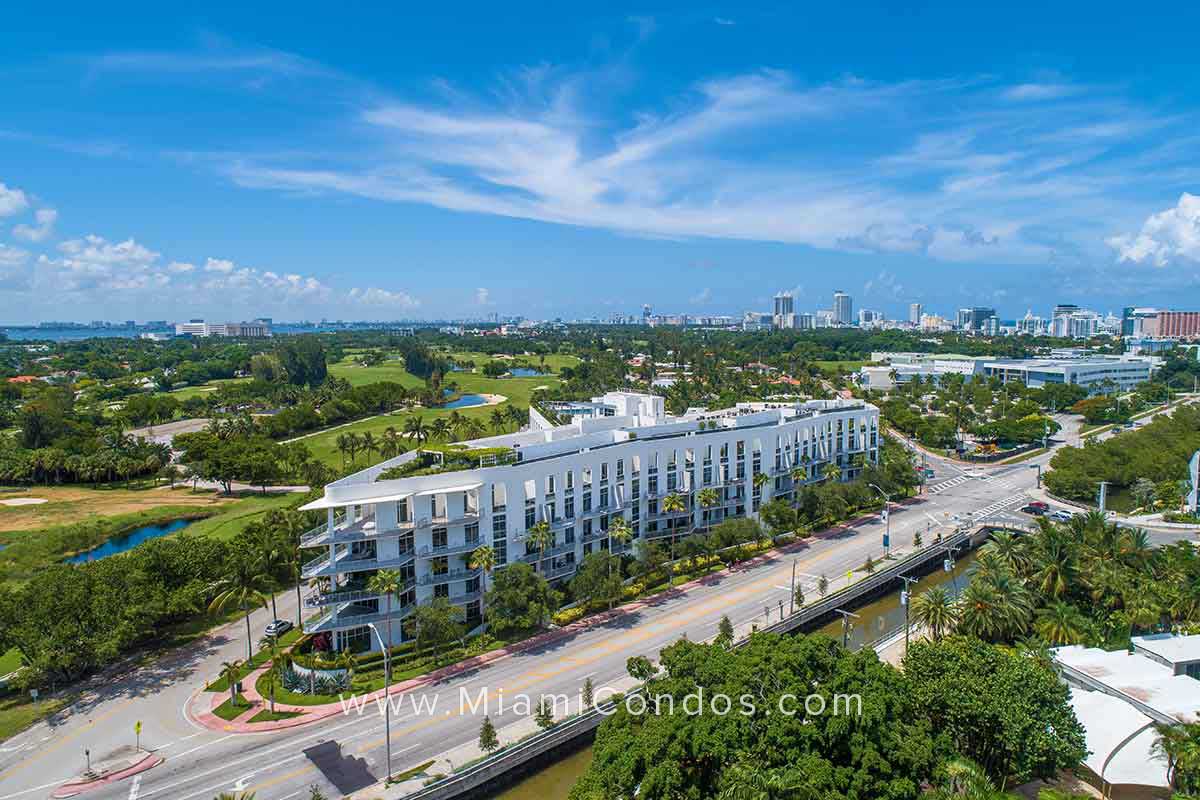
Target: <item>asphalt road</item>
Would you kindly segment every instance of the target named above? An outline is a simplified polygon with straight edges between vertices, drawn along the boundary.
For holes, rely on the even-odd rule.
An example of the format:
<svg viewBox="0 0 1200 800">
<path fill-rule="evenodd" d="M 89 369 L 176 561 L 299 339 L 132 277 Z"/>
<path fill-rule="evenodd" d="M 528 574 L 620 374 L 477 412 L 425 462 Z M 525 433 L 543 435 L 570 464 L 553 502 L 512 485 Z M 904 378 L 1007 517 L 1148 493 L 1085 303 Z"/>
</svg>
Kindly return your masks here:
<svg viewBox="0 0 1200 800">
<path fill-rule="evenodd" d="M 54 788 L 83 771 L 85 747 L 95 760 L 133 741 L 135 721 L 143 721 L 142 745 L 164 756 L 164 763 L 136 777 L 88 792 L 95 800 L 209 800 L 223 791 L 254 791 L 258 800 L 306 799 L 309 784 L 316 784 L 333 798 L 360 790 L 380 780 L 385 773 L 384 722 L 377 709 L 333 717 L 312 725 L 273 733 L 232 735 L 198 728 L 184 716 L 188 699 L 205 678 L 215 676 L 222 660 L 245 657 L 244 629 L 239 623 L 226 627 L 206 642 L 125 677 L 97 685 L 69 711 L 0 745 L 0 800 L 47 797 Z M 809 596 L 815 596 L 817 576 L 825 574 L 835 587 L 868 557 L 883 558 L 883 522 L 873 519 L 846 531 L 814 540 L 785 556 L 674 592 L 641 609 L 547 646 L 515 655 L 393 701 L 392 736 L 393 772 L 399 772 L 477 739 L 482 715 L 460 705 L 462 690 L 475 700 L 485 690 L 491 718 L 504 738 L 504 727 L 529 717 L 513 704 L 518 695 L 565 694 L 575 698 L 588 677 L 596 687 L 624 685 L 626 659 L 634 655 L 656 656 L 662 647 L 684 636 L 696 642 L 712 637 L 723 614 L 741 628 L 778 617 L 781 602 L 786 612 L 793 561 Z M 1037 474 L 1029 465 L 1048 462 L 1049 454 L 1010 467 L 970 468 L 935 458 L 928 461 L 935 473 L 922 500 L 892 511 L 891 550 L 911 550 L 914 533 L 920 532 L 928 543 L 939 528 L 946 533 L 958 521 L 1014 512 L 1028 501 Z M 294 617 L 294 593 L 281 595 L 280 616 Z M 1157 542 L 1195 537 L 1183 531 L 1152 533 Z M 253 618 L 256 640 L 269 615 L 258 611 Z M 500 696 L 507 698 L 505 711 L 497 706 Z"/>
</svg>

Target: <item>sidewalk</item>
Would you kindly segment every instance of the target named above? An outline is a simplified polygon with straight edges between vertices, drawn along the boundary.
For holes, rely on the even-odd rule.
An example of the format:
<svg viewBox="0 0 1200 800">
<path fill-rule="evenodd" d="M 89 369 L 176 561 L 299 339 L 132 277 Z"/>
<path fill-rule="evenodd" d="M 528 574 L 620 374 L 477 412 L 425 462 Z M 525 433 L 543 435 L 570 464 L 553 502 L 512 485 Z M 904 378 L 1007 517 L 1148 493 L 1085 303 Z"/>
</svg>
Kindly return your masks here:
<svg viewBox="0 0 1200 800">
<path fill-rule="evenodd" d="M 654 605 L 669 593 L 686 591 L 703 585 L 719 575 L 754 568 L 806 546 L 807 540 L 843 534 L 861 524 L 878 519 L 878 513 L 870 513 L 830 527 L 785 545 L 773 548 L 744 561 L 663 590 L 657 594 L 626 603 L 611 610 L 590 615 L 566 626 L 549 630 L 508 646 L 446 666 L 427 674 L 394 684 L 386 693 L 396 694 L 410 691 L 498 661 L 513 655 L 569 637 L 623 616 Z M 277 702 L 276 711 L 298 712 L 300 716 L 269 722 L 250 724 L 248 719 L 270 705 L 256 690 L 254 684 L 268 667 L 261 667 L 243 679 L 243 695 L 254 707 L 230 722 L 216 716 L 213 711 L 228 699 L 228 693 L 197 690 L 188 702 L 186 715 L 193 723 L 211 730 L 236 734 L 269 732 L 314 723 L 344 712 L 340 702 L 311 706 L 301 706 Z M 893 506 L 906 507 L 925 500 L 924 495 L 893 501 Z M 366 702 L 375 702 L 386 694 L 380 689 L 366 695 Z"/>
<path fill-rule="evenodd" d="M 126 747 L 116 750 L 104 760 L 93 763 L 92 769 L 75 780 L 67 782 L 54 791 L 50 796 L 56 800 L 72 797 L 115 783 L 146 771 L 162 763 L 164 759 L 153 752 Z"/>
</svg>

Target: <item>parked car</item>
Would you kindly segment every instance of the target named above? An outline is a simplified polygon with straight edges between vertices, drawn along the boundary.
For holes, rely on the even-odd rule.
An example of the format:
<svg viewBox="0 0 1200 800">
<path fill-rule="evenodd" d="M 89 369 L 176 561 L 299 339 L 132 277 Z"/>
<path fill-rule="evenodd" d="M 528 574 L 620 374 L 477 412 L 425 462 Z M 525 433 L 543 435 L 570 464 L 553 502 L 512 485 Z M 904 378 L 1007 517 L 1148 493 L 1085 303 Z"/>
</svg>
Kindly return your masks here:
<svg viewBox="0 0 1200 800">
<path fill-rule="evenodd" d="M 1032 507 L 1038 508 L 1044 512 L 1049 510 L 1050 506 L 1046 503 L 1041 501 L 1031 501 L 1028 505 Z"/>
<path fill-rule="evenodd" d="M 1046 513 L 1045 509 L 1035 505 L 1031 504 L 1021 507 L 1020 511 L 1027 514 L 1035 516 L 1040 516 Z"/>
<path fill-rule="evenodd" d="M 1063 510 L 1056 510 L 1049 513 L 1048 516 L 1049 518 L 1059 522 L 1068 522 L 1073 518 L 1074 514 L 1071 512 Z"/>
<path fill-rule="evenodd" d="M 289 621 L 281 619 L 276 619 L 267 625 L 265 631 L 265 635 L 271 637 L 278 637 L 283 635 L 293 628 L 293 624 Z"/>
</svg>

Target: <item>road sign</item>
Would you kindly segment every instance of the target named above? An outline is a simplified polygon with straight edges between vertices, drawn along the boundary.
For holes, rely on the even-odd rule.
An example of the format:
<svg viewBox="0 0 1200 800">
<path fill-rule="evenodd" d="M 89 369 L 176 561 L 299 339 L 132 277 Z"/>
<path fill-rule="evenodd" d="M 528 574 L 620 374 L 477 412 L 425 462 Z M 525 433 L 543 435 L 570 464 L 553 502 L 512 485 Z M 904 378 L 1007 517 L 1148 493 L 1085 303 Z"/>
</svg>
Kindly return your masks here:
<svg viewBox="0 0 1200 800">
<path fill-rule="evenodd" d="M 888 548 L 890 545 L 890 539 L 888 534 L 884 532 L 882 540 L 883 547 Z"/>
</svg>

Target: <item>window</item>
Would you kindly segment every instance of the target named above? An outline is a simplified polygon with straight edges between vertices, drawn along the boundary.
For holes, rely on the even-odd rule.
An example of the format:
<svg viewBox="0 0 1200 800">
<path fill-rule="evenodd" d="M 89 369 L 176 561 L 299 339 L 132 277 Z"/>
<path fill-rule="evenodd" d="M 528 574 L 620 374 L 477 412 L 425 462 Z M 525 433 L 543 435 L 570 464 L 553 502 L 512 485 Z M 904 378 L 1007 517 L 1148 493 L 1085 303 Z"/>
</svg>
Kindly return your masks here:
<svg viewBox="0 0 1200 800">
<path fill-rule="evenodd" d="M 571 491 L 575 488 L 574 479 L 574 474 L 573 470 L 568 470 L 565 475 L 565 487 L 567 491 Z"/>
<path fill-rule="evenodd" d="M 447 546 L 448 542 L 448 538 L 447 529 L 443 527 L 437 527 L 432 530 L 432 544 L 434 548 L 443 548 Z"/>
<path fill-rule="evenodd" d="M 534 498 L 526 499 L 525 508 L 525 526 L 526 530 L 530 529 L 536 524 L 536 506 Z"/>
<path fill-rule="evenodd" d="M 590 519 L 585 519 L 583 522 L 583 537 L 586 542 L 591 536 L 593 531 L 593 521 Z"/>
<path fill-rule="evenodd" d="M 552 474 L 546 476 L 546 494 L 551 495 L 555 494 L 555 476 Z"/>
<path fill-rule="evenodd" d="M 583 493 L 583 506 L 582 510 L 583 514 L 587 514 L 591 512 L 592 508 L 592 495 L 590 491 Z"/>
<path fill-rule="evenodd" d="M 571 519 L 575 517 L 575 499 L 573 495 L 567 495 L 564 499 L 564 518 Z"/>
<path fill-rule="evenodd" d="M 506 490 L 503 484 L 493 484 L 491 489 L 492 499 L 492 504 L 493 512 L 504 512 L 506 504 Z"/>
<path fill-rule="evenodd" d="M 609 463 L 605 462 L 600 465 L 601 466 L 600 473 L 600 479 L 601 485 L 607 484 L 609 477 L 608 464 Z"/>
<path fill-rule="evenodd" d="M 616 462 L 616 479 L 620 481 L 624 480 L 624 460 L 619 458 Z"/>
<path fill-rule="evenodd" d="M 466 525 L 465 530 L 465 539 L 468 544 L 478 543 L 480 538 L 479 533 L 479 526 L 477 522 Z"/>
<path fill-rule="evenodd" d="M 648 486 L 648 493 L 652 496 L 657 494 L 658 490 L 658 481 L 657 476 L 652 474 L 648 478 L 647 484 Z"/>
<path fill-rule="evenodd" d="M 574 526 L 570 526 L 564 529 L 564 544 L 573 544 L 575 541 L 575 530 Z"/>
</svg>

